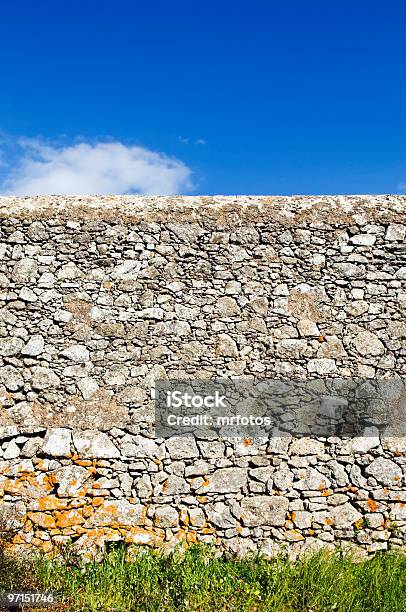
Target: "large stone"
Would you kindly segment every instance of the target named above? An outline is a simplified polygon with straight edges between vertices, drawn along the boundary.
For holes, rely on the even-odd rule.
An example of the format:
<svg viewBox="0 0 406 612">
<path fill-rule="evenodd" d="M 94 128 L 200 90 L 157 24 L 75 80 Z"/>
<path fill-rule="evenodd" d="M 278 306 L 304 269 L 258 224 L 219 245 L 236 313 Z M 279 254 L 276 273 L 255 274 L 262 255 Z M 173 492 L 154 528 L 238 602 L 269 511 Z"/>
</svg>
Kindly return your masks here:
<svg viewBox="0 0 406 612">
<path fill-rule="evenodd" d="M 222 502 L 215 502 L 217 503 L 207 504 L 205 507 L 207 517 L 211 524 L 224 529 L 236 527 L 238 523 L 235 517 L 231 513 L 229 506 Z"/>
<path fill-rule="evenodd" d="M 123 498 L 118 500 L 106 500 L 89 519 L 84 526 L 85 528 L 106 527 L 131 527 L 144 525 L 146 520 L 146 508 L 140 504 L 133 504 Z"/>
<path fill-rule="evenodd" d="M 335 526 L 341 528 L 349 528 L 356 522 L 362 518 L 362 514 L 353 507 L 351 503 L 348 502 L 341 505 L 334 507 L 330 510 L 330 516 Z"/>
<path fill-rule="evenodd" d="M 59 387 L 61 383 L 60 379 L 51 369 L 39 366 L 34 368 L 31 383 L 33 389 L 40 390 L 47 389 L 53 387 Z"/>
<path fill-rule="evenodd" d="M 196 444 L 195 440 L 191 437 L 176 436 L 166 440 L 166 447 L 168 451 L 170 457 L 174 460 L 178 460 L 190 458 L 194 458 L 199 456 L 199 451 Z"/>
<path fill-rule="evenodd" d="M 120 457 L 120 450 L 114 445 L 106 434 L 102 432 L 88 430 L 86 431 L 78 431 L 73 433 L 73 442 L 76 449 L 79 454 L 90 458 L 116 458 Z"/>
<path fill-rule="evenodd" d="M 35 357 L 41 354 L 44 350 L 45 343 L 43 336 L 39 334 L 34 334 L 29 340 L 22 349 L 21 352 L 24 355 Z"/>
<path fill-rule="evenodd" d="M 90 356 L 89 351 L 86 346 L 77 344 L 72 346 L 65 349 L 61 352 L 61 356 L 65 357 L 77 363 L 84 363 L 90 360 Z"/>
<path fill-rule="evenodd" d="M 248 527 L 253 527 L 265 525 L 276 526 L 283 526 L 286 518 L 286 514 L 288 510 L 289 500 L 281 496 L 264 496 L 256 496 L 243 499 L 241 503 L 241 519 L 244 525 Z"/>
<path fill-rule="evenodd" d="M 151 458 L 155 458 L 158 452 L 158 447 L 156 443 L 151 439 L 138 435 L 136 436 L 128 437 L 124 437 L 121 442 L 120 448 L 124 456 L 128 457 Z"/>
<path fill-rule="evenodd" d="M 34 282 L 37 276 L 38 266 L 37 262 L 33 259 L 29 258 L 23 258 L 17 262 L 14 266 L 12 276 L 14 281 L 18 283 Z"/>
<path fill-rule="evenodd" d="M 377 356 L 383 354 L 385 349 L 383 344 L 377 336 L 371 332 L 367 331 L 359 332 L 354 341 L 354 345 L 358 353 L 364 356 L 370 355 L 373 356 Z"/>
<path fill-rule="evenodd" d="M 324 443 L 317 440 L 305 437 L 301 437 L 293 440 L 289 449 L 291 454 L 296 455 L 320 455 L 325 453 Z"/>
<path fill-rule="evenodd" d="M 4 384 L 7 389 L 11 391 L 16 391 L 24 385 L 24 380 L 19 371 L 16 367 L 9 365 L 0 368 L 0 383 Z"/>
<path fill-rule="evenodd" d="M 394 486 L 401 486 L 402 480 L 402 470 L 400 466 L 388 459 L 381 457 L 377 457 L 370 465 L 366 467 L 365 471 L 367 475 L 372 476 L 380 483 L 383 485 Z"/>
<path fill-rule="evenodd" d="M 59 497 L 67 498 L 76 496 L 82 490 L 84 483 L 90 478 L 90 474 L 84 467 L 73 465 L 68 465 L 51 472 L 50 477 L 53 483 L 58 485 L 57 493 Z"/>
<path fill-rule="evenodd" d="M 213 474 L 206 478 L 204 483 L 199 487 L 198 492 L 202 494 L 209 493 L 228 493 L 237 492 L 246 484 L 247 476 L 247 471 L 242 468 L 233 468 L 224 468 L 216 470 Z"/>
<path fill-rule="evenodd" d="M 15 337 L 0 337 L 0 356 L 5 357 L 16 355 L 20 353 L 24 343 L 21 338 Z"/>
<path fill-rule="evenodd" d="M 69 429 L 61 428 L 48 429 L 42 448 L 42 451 L 46 454 L 56 457 L 66 456 L 70 454 L 71 433 Z"/>
</svg>

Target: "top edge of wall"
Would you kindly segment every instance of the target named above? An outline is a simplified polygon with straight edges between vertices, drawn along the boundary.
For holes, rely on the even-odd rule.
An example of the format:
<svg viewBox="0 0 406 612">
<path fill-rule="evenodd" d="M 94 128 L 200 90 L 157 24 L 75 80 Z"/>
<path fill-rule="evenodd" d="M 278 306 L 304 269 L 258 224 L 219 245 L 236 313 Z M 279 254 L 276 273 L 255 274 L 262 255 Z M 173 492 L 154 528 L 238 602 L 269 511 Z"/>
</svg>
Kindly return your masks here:
<svg viewBox="0 0 406 612">
<path fill-rule="evenodd" d="M 333 225 L 400 222 L 406 222 L 406 196 L 396 195 L 277 196 L 56 196 L 25 197 L 5 196 L 0 197 L 0 219 L 43 220 L 47 219 L 81 221 L 104 221 L 116 223 L 193 223 L 197 222 L 224 227 L 238 226 L 249 223 L 272 222 L 287 226 L 310 224 L 317 226 L 325 224 Z"/>
</svg>

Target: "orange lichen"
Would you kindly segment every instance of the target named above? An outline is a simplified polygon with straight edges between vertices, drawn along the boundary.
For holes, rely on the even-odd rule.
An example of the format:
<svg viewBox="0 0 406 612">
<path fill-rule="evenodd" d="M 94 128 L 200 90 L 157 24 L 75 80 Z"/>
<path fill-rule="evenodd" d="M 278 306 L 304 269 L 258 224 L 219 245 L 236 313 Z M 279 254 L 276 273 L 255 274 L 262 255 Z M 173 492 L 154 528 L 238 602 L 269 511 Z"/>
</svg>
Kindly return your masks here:
<svg viewBox="0 0 406 612">
<path fill-rule="evenodd" d="M 367 504 L 371 512 L 376 512 L 379 506 L 379 504 L 375 501 L 371 499 L 368 499 L 367 502 Z"/>
</svg>

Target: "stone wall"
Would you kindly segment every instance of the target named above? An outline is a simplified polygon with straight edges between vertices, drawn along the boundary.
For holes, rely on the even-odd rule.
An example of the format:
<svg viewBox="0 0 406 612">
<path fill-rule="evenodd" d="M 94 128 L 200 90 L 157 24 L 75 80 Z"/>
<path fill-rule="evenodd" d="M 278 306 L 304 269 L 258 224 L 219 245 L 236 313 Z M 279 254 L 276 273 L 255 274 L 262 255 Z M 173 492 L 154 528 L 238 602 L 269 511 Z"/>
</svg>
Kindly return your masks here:
<svg viewBox="0 0 406 612">
<path fill-rule="evenodd" d="M 19 551 L 31 548 L 49 552 L 70 540 L 78 551 L 95 552 L 110 540 L 169 547 L 180 541 L 213 542 L 235 552 L 258 550 L 271 555 L 287 546 L 293 555 L 309 547 L 341 544 L 369 552 L 403 544 L 406 531 L 405 438 L 399 434 L 380 439 L 378 432 L 356 439 L 275 437 L 260 445 L 248 439 L 155 439 L 154 434 L 154 407 L 150 392 L 156 378 L 229 378 L 406 377 L 406 261 L 405 256 L 406 198 L 397 196 L 354 197 L 233 197 L 193 198 L 90 197 L 0 198 L 0 295 L 0 513 L 2 529 L 16 530 L 11 546 Z"/>
</svg>

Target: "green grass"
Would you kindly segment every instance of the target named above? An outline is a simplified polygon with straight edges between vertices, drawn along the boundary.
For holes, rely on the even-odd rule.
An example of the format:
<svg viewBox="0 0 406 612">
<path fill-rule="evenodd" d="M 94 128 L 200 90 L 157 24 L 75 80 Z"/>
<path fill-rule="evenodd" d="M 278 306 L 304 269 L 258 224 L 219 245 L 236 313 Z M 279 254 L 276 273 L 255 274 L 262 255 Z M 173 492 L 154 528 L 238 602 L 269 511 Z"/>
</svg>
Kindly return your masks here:
<svg viewBox="0 0 406 612">
<path fill-rule="evenodd" d="M 406 555 L 399 553 L 382 553 L 358 564 L 339 554 L 327 556 L 320 554 L 294 562 L 282 557 L 271 561 L 258 557 L 239 560 L 216 556 L 209 547 L 194 546 L 185 553 L 175 552 L 166 557 L 152 551 L 139 554 L 131 561 L 126 560 L 126 551 L 121 548 L 108 552 L 102 561 L 84 564 L 68 558 L 62 563 L 37 559 L 30 562 L 3 559 L 0 568 L 0 590 L 21 589 L 52 589 L 60 592 L 62 605 L 57 610 L 76 611 L 164 612 L 200 611 L 345 612 L 406 612 Z"/>
</svg>

